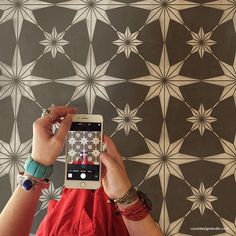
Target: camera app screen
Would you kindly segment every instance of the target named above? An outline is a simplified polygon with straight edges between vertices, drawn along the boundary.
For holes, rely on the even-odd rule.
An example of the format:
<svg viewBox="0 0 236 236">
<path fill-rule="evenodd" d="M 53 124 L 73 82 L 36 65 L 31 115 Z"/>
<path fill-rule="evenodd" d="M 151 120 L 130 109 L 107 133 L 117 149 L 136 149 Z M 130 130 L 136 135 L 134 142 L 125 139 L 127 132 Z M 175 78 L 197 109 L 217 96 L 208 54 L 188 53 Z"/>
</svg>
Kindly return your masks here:
<svg viewBox="0 0 236 236">
<path fill-rule="evenodd" d="M 88 180 L 99 181 L 99 159 L 101 147 L 101 123 L 85 122 L 73 122 L 67 138 L 67 180 Z"/>
</svg>

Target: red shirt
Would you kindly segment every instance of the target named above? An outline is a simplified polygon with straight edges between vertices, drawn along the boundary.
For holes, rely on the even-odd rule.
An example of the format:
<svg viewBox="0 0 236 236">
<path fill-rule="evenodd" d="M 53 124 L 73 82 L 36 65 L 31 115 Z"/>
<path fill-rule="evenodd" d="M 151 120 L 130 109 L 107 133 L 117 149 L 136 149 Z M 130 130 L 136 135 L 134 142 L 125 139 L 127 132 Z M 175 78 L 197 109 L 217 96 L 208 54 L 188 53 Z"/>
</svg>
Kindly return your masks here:
<svg viewBox="0 0 236 236">
<path fill-rule="evenodd" d="M 52 200 L 49 202 L 48 211 L 45 217 L 41 223 L 36 234 L 38 236 L 130 236 L 127 230 L 121 215 L 117 216 L 113 213 L 116 209 L 114 205 L 107 203 L 108 198 L 103 189 L 104 188 L 100 188 L 94 192 L 90 190 L 72 189 L 64 188 L 60 201 Z"/>
</svg>

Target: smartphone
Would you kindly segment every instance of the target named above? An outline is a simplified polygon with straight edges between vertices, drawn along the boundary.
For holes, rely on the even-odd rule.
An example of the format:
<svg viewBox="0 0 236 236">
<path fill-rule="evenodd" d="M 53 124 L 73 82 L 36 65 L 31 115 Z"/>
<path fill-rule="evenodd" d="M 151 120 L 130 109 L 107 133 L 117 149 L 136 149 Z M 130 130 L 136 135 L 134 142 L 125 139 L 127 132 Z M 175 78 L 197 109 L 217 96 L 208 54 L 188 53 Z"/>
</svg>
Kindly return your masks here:
<svg viewBox="0 0 236 236">
<path fill-rule="evenodd" d="M 72 124 L 67 136 L 66 140 L 65 151 L 66 156 L 65 171 L 65 187 L 69 188 L 92 189 L 96 189 L 100 187 L 101 183 L 101 172 L 100 153 L 102 150 L 103 124 L 103 117 L 100 115 L 74 114 L 72 118 Z"/>
</svg>

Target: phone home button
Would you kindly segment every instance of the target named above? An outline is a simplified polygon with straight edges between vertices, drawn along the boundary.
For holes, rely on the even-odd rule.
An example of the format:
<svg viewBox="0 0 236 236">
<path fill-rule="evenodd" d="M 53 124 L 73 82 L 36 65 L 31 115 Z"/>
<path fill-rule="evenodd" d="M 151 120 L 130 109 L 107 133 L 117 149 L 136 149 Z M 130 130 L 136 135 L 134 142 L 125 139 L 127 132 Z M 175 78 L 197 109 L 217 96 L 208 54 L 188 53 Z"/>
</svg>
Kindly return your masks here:
<svg viewBox="0 0 236 236">
<path fill-rule="evenodd" d="M 80 185 L 81 187 L 85 187 L 86 186 L 85 182 L 81 182 Z"/>
</svg>

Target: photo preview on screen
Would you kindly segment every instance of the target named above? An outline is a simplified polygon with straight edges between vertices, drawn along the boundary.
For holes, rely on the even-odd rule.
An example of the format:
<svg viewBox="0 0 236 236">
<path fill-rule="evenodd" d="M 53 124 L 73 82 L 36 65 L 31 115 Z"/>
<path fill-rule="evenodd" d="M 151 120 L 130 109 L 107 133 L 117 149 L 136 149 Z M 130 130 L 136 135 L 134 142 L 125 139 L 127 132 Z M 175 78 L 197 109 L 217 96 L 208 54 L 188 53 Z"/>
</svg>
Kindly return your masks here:
<svg viewBox="0 0 236 236">
<path fill-rule="evenodd" d="M 90 180 L 94 181 L 99 180 L 99 167 L 100 161 L 99 159 L 101 147 L 101 123 L 97 122 L 73 122 L 67 138 L 67 180 Z"/>
</svg>

